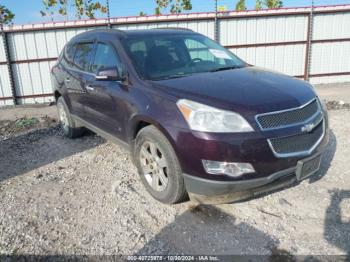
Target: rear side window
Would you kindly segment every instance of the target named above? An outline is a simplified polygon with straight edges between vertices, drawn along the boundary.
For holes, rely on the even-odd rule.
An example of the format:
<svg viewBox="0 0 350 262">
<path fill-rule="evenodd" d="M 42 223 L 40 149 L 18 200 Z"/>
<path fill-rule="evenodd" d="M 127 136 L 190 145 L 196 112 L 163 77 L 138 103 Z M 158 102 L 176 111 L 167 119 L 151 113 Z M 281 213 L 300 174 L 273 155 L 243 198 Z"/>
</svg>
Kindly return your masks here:
<svg viewBox="0 0 350 262">
<path fill-rule="evenodd" d="M 73 66 L 78 69 L 84 71 L 90 71 L 90 65 L 93 55 L 94 48 L 94 44 L 92 43 L 79 43 L 81 44 L 77 44 L 76 49 L 76 53 L 75 51 Z"/>
<path fill-rule="evenodd" d="M 68 44 L 65 48 L 62 55 L 62 60 L 61 58 L 62 63 L 66 66 L 68 66 L 73 63 L 74 56 L 76 49 L 76 45 L 72 44 Z"/>
<path fill-rule="evenodd" d="M 121 70 L 121 64 L 119 58 L 116 53 L 116 52 L 113 47 L 107 44 L 102 43 L 98 43 L 97 46 L 95 57 L 94 61 L 92 65 L 92 72 L 95 73 L 105 68 L 109 68 L 113 67 L 117 68 L 117 69 L 120 74 Z"/>
</svg>

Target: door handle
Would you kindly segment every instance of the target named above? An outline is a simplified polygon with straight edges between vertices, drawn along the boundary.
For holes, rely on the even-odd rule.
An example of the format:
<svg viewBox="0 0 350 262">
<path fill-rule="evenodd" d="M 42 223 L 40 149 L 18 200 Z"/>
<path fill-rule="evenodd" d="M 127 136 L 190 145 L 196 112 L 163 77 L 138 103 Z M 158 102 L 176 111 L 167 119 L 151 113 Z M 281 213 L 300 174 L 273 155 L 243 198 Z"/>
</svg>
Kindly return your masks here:
<svg viewBox="0 0 350 262">
<path fill-rule="evenodd" d="M 94 91 L 94 87 L 90 86 L 92 85 L 88 85 L 87 84 L 86 89 L 90 91 Z"/>
<path fill-rule="evenodd" d="M 71 81 L 69 77 L 67 77 L 66 79 L 65 77 L 65 82 L 68 83 Z"/>
</svg>

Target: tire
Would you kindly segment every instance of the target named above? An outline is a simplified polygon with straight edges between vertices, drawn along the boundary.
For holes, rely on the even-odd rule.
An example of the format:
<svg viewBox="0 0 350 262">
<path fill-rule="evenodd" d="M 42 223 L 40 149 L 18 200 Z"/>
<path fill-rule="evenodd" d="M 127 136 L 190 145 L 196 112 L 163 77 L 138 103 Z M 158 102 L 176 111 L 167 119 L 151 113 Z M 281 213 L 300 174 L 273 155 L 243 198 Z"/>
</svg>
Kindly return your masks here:
<svg viewBox="0 0 350 262">
<path fill-rule="evenodd" d="M 57 106 L 59 119 L 60 125 L 64 133 L 64 135 L 70 138 L 75 138 L 80 137 L 83 135 L 84 131 L 83 127 L 79 127 L 74 121 L 69 111 L 68 107 L 63 98 L 64 97 L 59 97 L 57 101 Z"/>
<path fill-rule="evenodd" d="M 159 201 L 166 204 L 173 204 L 181 202 L 189 198 L 185 186 L 181 168 L 176 155 L 170 143 L 164 135 L 155 127 L 151 125 L 141 129 L 137 135 L 133 150 L 133 154 L 134 162 L 137 167 L 142 183 L 150 194 Z"/>
</svg>

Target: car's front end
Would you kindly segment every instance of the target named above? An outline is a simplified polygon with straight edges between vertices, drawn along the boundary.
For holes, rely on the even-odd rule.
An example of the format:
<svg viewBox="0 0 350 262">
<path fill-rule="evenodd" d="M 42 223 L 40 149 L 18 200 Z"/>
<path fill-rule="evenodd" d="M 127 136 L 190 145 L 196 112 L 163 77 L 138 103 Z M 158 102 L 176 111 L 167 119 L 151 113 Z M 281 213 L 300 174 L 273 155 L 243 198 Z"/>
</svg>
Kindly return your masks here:
<svg viewBox="0 0 350 262">
<path fill-rule="evenodd" d="M 319 170 L 322 153 L 327 146 L 329 134 L 327 113 L 316 97 L 302 106 L 281 111 L 261 114 L 254 117 L 256 123 L 255 130 L 251 132 L 231 133 L 213 133 L 193 131 L 187 132 L 179 131 L 177 144 L 181 163 L 183 168 L 186 187 L 192 199 L 202 203 L 221 203 L 239 200 L 247 198 L 294 184 L 314 174 Z"/>
<path fill-rule="evenodd" d="M 183 118 L 175 120 L 179 124 L 166 127 L 174 141 L 175 147 L 182 169 L 187 190 L 192 198 L 202 203 L 223 203 L 247 198 L 296 183 L 314 174 L 319 170 L 322 153 L 326 147 L 329 135 L 327 111 L 321 100 L 317 96 L 310 84 L 296 79 L 253 67 L 246 67 L 239 69 L 217 73 L 209 76 L 205 74 L 157 82 L 161 87 L 179 98 L 175 104 Z M 233 81 L 240 78 L 244 86 Z"/>
</svg>

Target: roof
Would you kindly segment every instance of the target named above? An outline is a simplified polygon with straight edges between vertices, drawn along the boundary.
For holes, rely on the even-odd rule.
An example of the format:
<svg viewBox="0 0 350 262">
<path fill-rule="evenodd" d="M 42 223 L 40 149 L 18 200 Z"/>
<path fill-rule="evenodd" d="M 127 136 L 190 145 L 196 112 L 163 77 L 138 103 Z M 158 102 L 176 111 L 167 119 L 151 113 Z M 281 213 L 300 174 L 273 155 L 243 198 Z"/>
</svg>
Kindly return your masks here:
<svg viewBox="0 0 350 262">
<path fill-rule="evenodd" d="M 117 36 L 118 37 L 139 36 L 152 35 L 171 35 L 175 33 L 196 34 L 196 33 L 189 29 L 183 28 L 156 28 L 154 29 L 149 29 L 133 30 L 129 30 L 107 29 L 99 29 L 87 31 L 83 33 L 79 34 L 72 38 L 73 41 L 80 40 L 86 37 L 86 38 L 93 35 L 98 34 L 109 34 L 107 35 L 113 34 Z"/>
</svg>

